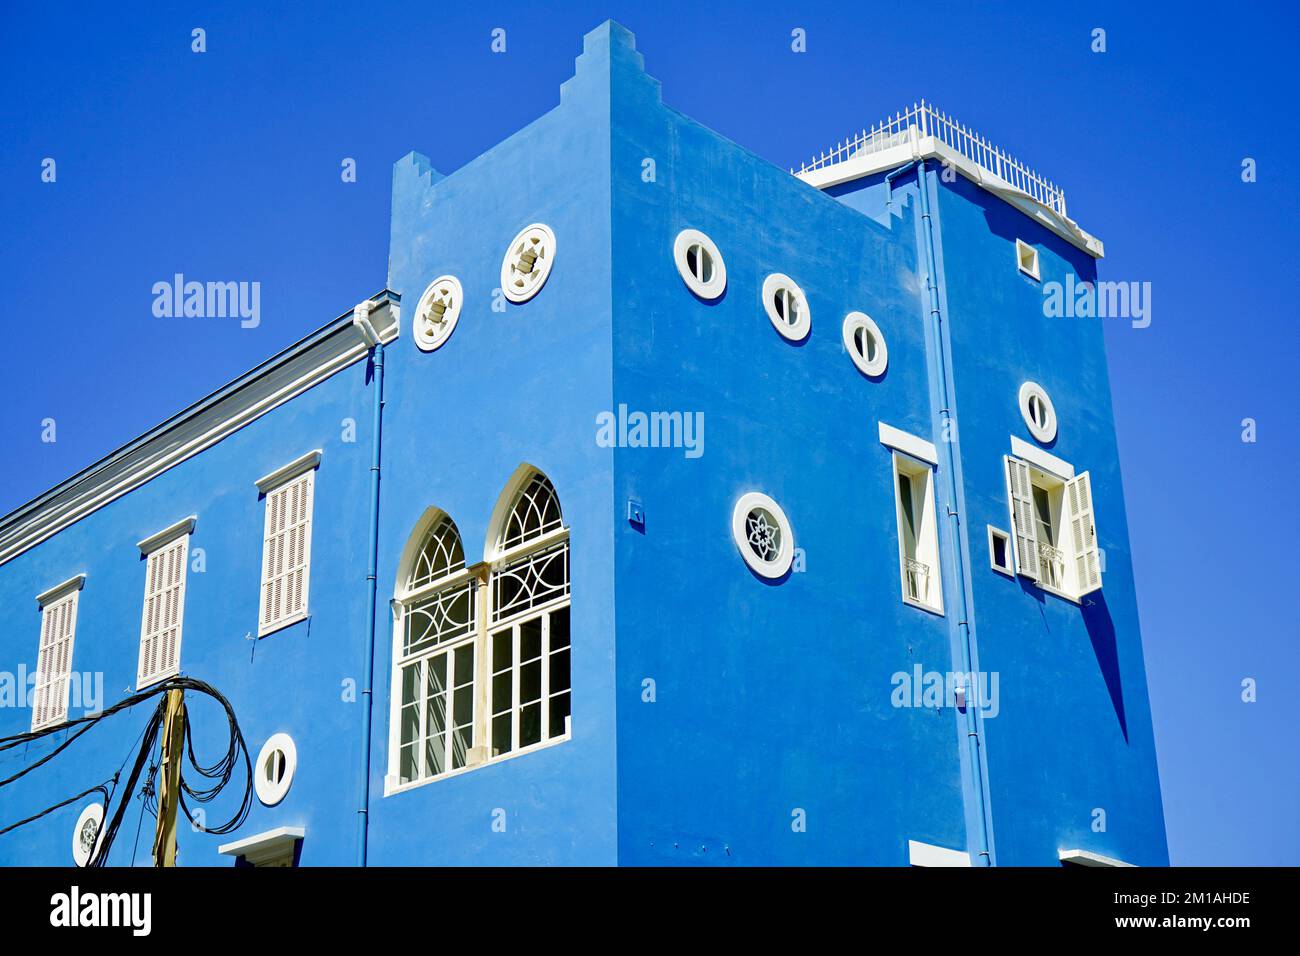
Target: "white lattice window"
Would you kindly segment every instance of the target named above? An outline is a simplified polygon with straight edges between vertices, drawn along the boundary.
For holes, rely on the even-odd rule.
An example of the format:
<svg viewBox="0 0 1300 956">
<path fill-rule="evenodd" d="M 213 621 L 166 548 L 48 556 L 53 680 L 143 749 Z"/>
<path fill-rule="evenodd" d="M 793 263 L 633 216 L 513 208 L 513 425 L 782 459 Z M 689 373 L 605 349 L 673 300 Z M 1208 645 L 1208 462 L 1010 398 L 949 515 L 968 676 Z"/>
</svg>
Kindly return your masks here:
<svg viewBox="0 0 1300 956">
<path fill-rule="evenodd" d="M 431 509 L 408 542 L 394 606 L 394 630 L 389 772 L 385 787 L 391 792 L 567 738 L 570 730 L 569 541 L 556 491 L 544 474 L 529 470 L 512 487 L 518 489 L 499 503 L 487 549 L 492 560 L 467 567 L 462 539 L 451 517 Z"/>
<path fill-rule="evenodd" d="M 77 617 L 79 592 L 84 582 L 84 575 L 80 575 L 38 596 L 41 611 L 41 628 L 36 671 L 36 682 L 32 699 L 32 731 L 62 723 L 67 719 L 69 687 Z"/>
<path fill-rule="evenodd" d="M 1010 454 L 1004 458 L 1016 573 L 1034 580 L 1043 588 L 1075 601 L 1101 587 L 1101 565 L 1094 520 L 1090 476 L 1088 472 L 1069 477 L 1063 477 Z"/>
<path fill-rule="evenodd" d="M 308 617 L 311 542 L 315 470 L 319 462 L 320 452 L 316 451 L 256 482 L 265 499 L 263 550 L 259 608 L 259 637 Z"/>
<path fill-rule="evenodd" d="M 137 686 L 142 687 L 179 673 L 189 543 L 194 521 L 192 516 L 138 544 L 146 562 L 140 648 L 137 675 Z"/>
</svg>

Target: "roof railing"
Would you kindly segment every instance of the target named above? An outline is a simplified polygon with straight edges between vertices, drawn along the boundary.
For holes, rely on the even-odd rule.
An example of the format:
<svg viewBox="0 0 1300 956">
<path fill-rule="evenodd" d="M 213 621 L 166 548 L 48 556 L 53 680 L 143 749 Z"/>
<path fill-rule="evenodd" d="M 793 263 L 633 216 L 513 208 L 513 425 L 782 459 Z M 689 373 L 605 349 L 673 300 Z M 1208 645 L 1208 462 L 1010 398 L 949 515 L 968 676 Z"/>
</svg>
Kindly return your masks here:
<svg viewBox="0 0 1300 956">
<path fill-rule="evenodd" d="M 1062 216 L 1066 217 L 1066 204 L 1063 190 L 989 142 L 986 138 L 963 125 L 922 99 L 911 108 L 900 112 L 823 152 L 791 173 L 800 174 L 822 169 L 850 159 L 861 158 L 908 142 L 914 126 L 920 138 L 933 137 L 973 163 Z"/>
</svg>

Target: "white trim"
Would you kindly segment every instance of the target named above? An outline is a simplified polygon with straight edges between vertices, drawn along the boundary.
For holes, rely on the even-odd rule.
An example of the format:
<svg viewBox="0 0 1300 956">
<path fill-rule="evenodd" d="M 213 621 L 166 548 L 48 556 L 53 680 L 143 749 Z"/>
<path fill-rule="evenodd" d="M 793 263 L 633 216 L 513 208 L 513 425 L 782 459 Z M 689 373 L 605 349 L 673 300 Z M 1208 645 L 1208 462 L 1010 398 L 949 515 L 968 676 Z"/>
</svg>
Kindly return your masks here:
<svg viewBox="0 0 1300 956">
<path fill-rule="evenodd" d="M 938 518 L 935 488 L 936 468 L 917 462 L 914 458 L 891 448 L 891 483 L 894 492 L 901 600 L 905 604 L 940 616 L 944 615 L 941 556 L 938 534 Z M 909 487 L 917 478 L 923 478 L 925 486 L 919 493 L 920 509 L 915 492 L 912 503 L 916 537 L 914 560 L 932 570 L 933 582 L 926 576 L 926 598 L 934 593 L 934 601 L 911 597 L 908 592 L 908 571 L 903 529 L 904 514 L 899 478 L 900 474 L 909 477 Z"/>
<path fill-rule="evenodd" d="M 884 423 L 879 422 L 879 442 L 889 448 L 895 449 L 929 464 L 937 466 L 938 462 L 937 448 L 933 443 Z"/>
<path fill-rule="evenodd" d="M 772 273 L 765 278 L 761 291 L 762 304 L 769 320 L 783 338 L 793 342 L 803 341 L 810 334 L 811 314 L 806 294 L 794 280 L 782 273 Z M 793 299 L 797 310 L 797 321 L 791 324 L 777 313 L 774 301 L 775 295 L 782 289 L 786 290 L 788 299 Z"/>
<path fill-rule="evenodd" d="M 100 848 L 104 835 L 103 816 L 103 806 L 99 803 L 91 803 L 84 808 L 78 818 L 73 830 L 71 846 L 74 863 L 80 867 L 85 867 L 93 856 Z M 80 835 L 84 825 L 89 819 L 94 819 L 97 825 L 96 838 L 93 846 L 87 850 L 81 846 Z"/>
<path fill-rule="evenodd" d="M 1038 248 L 1018 238 L 1015 241 L 1015 257 L 1018 270 L 1036 281 L 1041 281 L 1041 275 Z M 1032 268 L 1025 267 L 1024 260 L 1026 252 L 1032 257 Z"/>
<path fill-rule="evenodd" d="M 1058 430 L 1058 423 L 1054 404 L 1045 389 L 1035 381 L 1025 381 L 1018 392 L 1018 404 L 1022 417 L 1032 436 L 1041 443 L 1046 444 L 1054 440 Z M 1046 420 L 1040 425 L 1031 413 L 1030 403 L 1031 399 L 1037 399 L 1041 408 L 1045 410 Z"/>
<path fill-rule="evenodd" d="M 916 159 L 938 159 L 941 164 L 955 169 L 967 179 L 995 195 L 1068 242 L 1097 259 L 1104 258 L 1104 245 L 1101 240 L 1080 228 L 1076 222 L 1060 214 L 976 163 L 934 136 L 919 136 L 895 146 L 871 152 L 865 151 L 844 161 L 796 174 L 796 178 L 820 190 L 905 165 Z"/>
<path fill-rule="evenodd" d="M 877 323 L 863 312 L 853 311 L 846 315 L 842 328 L 842 341 L 845 348 L 854 364 L 863 374 L 874 378 L 883 375 L 887 367 L 888 359 L 888 350 L 886 341 Z M 856 347 L 855 333 L 860 329 L 873 336 L 877 346 L 877 353 L 874 360 L 868 360 L 866 356 L 860 353 Z"/>
<path fill-rule="evenodd" d="M 318 467 L 322 456 L 322 449 L 315 449 L 258 479 L 254 483 L 261 494 L 267 494 L 307 471 Z"/>
<path fill-rule="evenodd" d="M 734 504 L 732 518 L 732 529 L 733 539 L 745 562 L 755 573 L 770 579 L 780 578 L 789 570 L 793 560 L 794 546 L 794 537 L 791 525 L 784 511 L 771 497 L 759 492 L 749 492 L 742 495 Z M 781 539 L 776 558 L 769 561 L 758 556 L 749 545 L 745 524 L 751 511 L 757 508 L 765 510 L 776 520 Z"/>
<path fill-rule="evenodd" d="M 115 455 L 56 487 L 5 520 L 0 528 L 0 564 L 7 562 L 107 504 L 202 451 L 341 370 L 366 357 L 369 348 L 360 332 L 349 320 L 301 350 L 272 361 L 231 386 L 231 392 L 158 427 Z M 398 306 L 390 300 L 370 316 L 385 344 L 398 337 Z"/>
<path fill-rule="evenodd" d="M 219 854 L 238 857 L 242 856 L 250 863 L 255 865 L 259 862 L 274 858 L 291 849 L 294 843 L 305 838 L 305 828 L 299 827 L 284 826 L 250 836 L 218 847 Z"/>
<path fill-rule="evenodd" d="M 555 235 L 548 225 L 541 223 L 533 223 L 520 230 L 510 242 L 503 258 L 500 273 L 500 286 L 506 299 L 514 303 L 522 303 L 532 298 L 545 286 L 555 261 L 557 243 Z M 516 248 L 529 238 L 539 240 L 544 252 L 535 262 L 533 270 L 538 277 L 522 292 L 512 289 L 510 281 Z"/>
<path fill-rule="evenodd" d="M 910 840 L 908 841 L 909 865 L 919 867 L 972 867 L 970 856 L 967 852 Z"/>
<path fill-rule="evenodd" d="M 147 555 L 168 544 L 179 536 L 191 534 L 198 517 L 191 515 L 185 518 L 137 543 L 137 547 L 143 555 Z"/>
<path fill-rule="evenodd" d="M 288 733 L 278 732 L 267 739 L 260 751 L 254 766 L 255 789 L 259 800 L 266 806 L 274 806 L 283 800 L 292 784 L 297 764 L 297 756 L 296 745 Z M 282 775 L 279 781 L 273 781 L 267 774 L 266 764 L 269 757 L 277 750 L 283 754 L 285 763 Z"/>
<path fill-rule="evenodd" d="M 49 589 L 36 597 L 36 601 L 41 609 L 65 596 L 72 591 L 83 589 L 86 578 L 86 573 L 81 573 Z"/>
<path fill-rule="evenodd" d="M 1014 579 L 1016 575 L 1014 567 L 1014 544 L 1011 536 L 1008 532 L 989 524 L 987 528 L 990 567 L 994 570 L 1009 577 Z M 1005 542 L 1005 554 L 1008 562 L 1008 566 L 999 566 L 994 559 L 994 536 L 1000 536 Z"/>
<path fill-rule="evenodd" d="M 1012 456 L 1023 460 L 1037 468 L 1064 480 L 1075 478 L 1075 470 L 1073 465 L 1023 440 L 1012 434 L 1010 441 Z"/>
<path fill-rule="evenodd" d="M 1118 859 L 1105 856 L 1081 849 L 1062 849 L 1057 852 L 1059 859 L 1062 863 L 1071 863 L 1082 866 L 1091 867 L 1118 867 L 1135 868 L 1135 865 Z"/>
<path fill-rule="evenodd" d="M 708 235 L 696 229 L 684 229 L 677 236 L 674 242 L 673 253 L 675 263 L 680 276 L 689 289 L 696 295 L 703 299 L 710 300 L 720 297 L 726 289 L 727 277 L 725 262 L 716 244 Z M 708 282 L 699 280 L 691 271 L 687 259 L 687 253 L 692 245 L 701 245 L 713 261 L 713 276 Z"/>
<path fill-rule="evenodd" d="M 435 351 L 447 342 L 452 335 L 462 311 L 463 301 L 463 289 L 458 279 L 453 275 L 438 276 L 426 288 L 417 305 L 412 322 L 412 336 L 420 351 L 431 352 Z M 429 332 L 428 328 L 432 323 L 428 322 L 425 315 L 434 294 L 445 287 L 451 303 L 442 316 L 441 328 L 434 332 Z"/>
</svg>

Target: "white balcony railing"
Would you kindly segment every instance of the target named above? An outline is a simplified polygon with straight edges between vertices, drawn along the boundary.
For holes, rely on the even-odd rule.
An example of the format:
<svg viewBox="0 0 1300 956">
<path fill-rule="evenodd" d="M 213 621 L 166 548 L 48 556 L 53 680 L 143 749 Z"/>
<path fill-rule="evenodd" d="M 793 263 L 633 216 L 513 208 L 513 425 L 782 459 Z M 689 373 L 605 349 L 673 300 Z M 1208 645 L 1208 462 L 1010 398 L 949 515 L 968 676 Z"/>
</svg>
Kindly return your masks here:
<svg viewBox="0 0 1300 956">
<path fill-rule="evenodd" d="M 1040 540 L 1038 547 L 1040 566 L 1040 577 L 1042 582 L 1049 587 L 1060 590 L 1063 586 L 1063 580 L 1065 567 L 1064 552 Z"/>
<path fill-rule="evenodd" d="M 906 588 L 909 599 L 924 603 L 928 603 L 928 579 L 930 571 L 929 567 L 924 563 L 909 558 L 904 560 Z"/>
<path fill-rule="evenodd" d="M 971 162 L 1065 218 L 1066 204 L 1063 190 L 992 144 L 988 140 L 922 100 L 918 104 L 850 137 L 791 172 L 801 174 L 820 169 L 850 159 L 863 157 L 909 141 L 911 127 L 916 127 L 916 135 L 921 138 L 933 137 Z"/>
</svg>

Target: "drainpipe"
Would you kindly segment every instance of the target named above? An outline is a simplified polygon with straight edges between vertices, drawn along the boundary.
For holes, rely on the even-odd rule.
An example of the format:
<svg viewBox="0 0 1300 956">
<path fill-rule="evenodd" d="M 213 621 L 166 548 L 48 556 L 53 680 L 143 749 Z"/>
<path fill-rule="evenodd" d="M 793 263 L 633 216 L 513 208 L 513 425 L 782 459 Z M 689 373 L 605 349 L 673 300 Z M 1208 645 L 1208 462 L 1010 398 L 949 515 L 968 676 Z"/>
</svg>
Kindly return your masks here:
<svg viewBox="0 0 1300 956">
<path fill-rule="evenodd" d="M 360 793 L 357 820 L 358 843 L 357 866 L 367 866 L 368 822 L 373 693 L 372 689 L 376 631 L 377 567 L 380 475 L 384 369 L 384 346 L 369 319 L 372 303 L 368 301 L 356 306 L 352 322 L 371 349 L 374 383 L 371 466 L 370 471 L 369 539 L 366 582 L 368 606 L 362 696 L 362 720 L 359 775 Z"/>
<path fill-rule="evenodd" d="M 928 191 L 928 180 L 925 159 L 915 162 L 924 236 L 924 251 L 927 273 L 926 280 L 935 346 L 935 363 L 940 392 L 941 413 L 945 426 L 943 435 L 952 436 L 947 361 L 942 335 L 942 320 L 937 279 L 935 244 Z M 960 538 L 960 520 L 956 498 L 956 465 L 955 440 L 942 441 L 948 476 L 946 505 L 951 552 L 953 556 L 961 616 L 958 625 L 960 632 L 961 665 L 964 674 L 971 675 L 972 647 L 970 600 L 965 578 L 964 555 Z M 986 811 L 986 786 L 980 754 L 980 725 L 977 696 L 980 683 L 976 677 L 974 686 L 965 696 L 965 717 L 972 789 L 980 825 L 977 834 L 978 866 L 991 866 L 989 827 Z"/>
<path fill-rule="evenodd" d="M 909 171 L 918 164 L 913 160 L 905 165 L 897 168 L 886 174 L 884 178 L 886 189 L 886 201 L 887 211 L 892 206 L 892 200 L 893 180 Z"/>
</svg>

